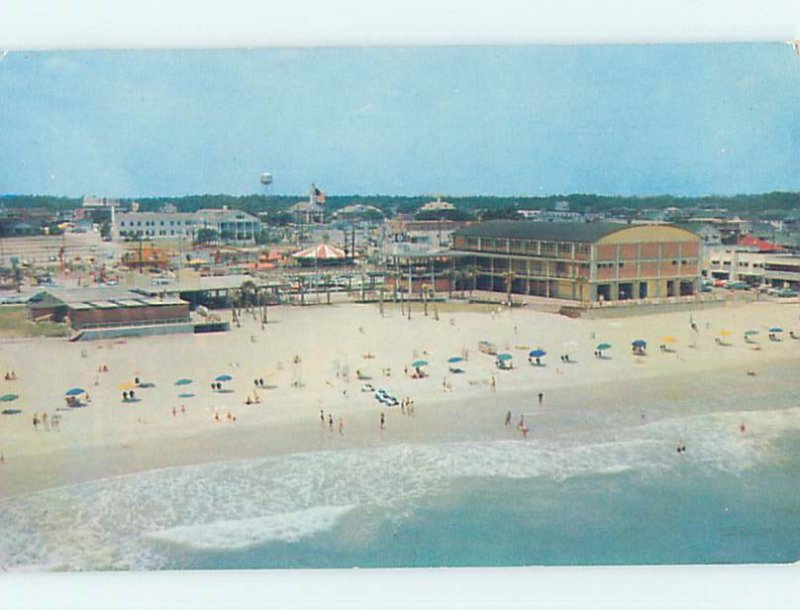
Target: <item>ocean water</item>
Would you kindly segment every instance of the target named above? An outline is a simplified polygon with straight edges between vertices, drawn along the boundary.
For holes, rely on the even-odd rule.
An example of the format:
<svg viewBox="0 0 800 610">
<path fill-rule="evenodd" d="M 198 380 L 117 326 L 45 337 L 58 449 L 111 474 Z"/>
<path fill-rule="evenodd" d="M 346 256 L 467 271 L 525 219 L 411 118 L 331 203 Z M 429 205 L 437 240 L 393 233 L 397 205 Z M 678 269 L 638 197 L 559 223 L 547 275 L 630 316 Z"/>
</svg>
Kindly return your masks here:
<svg viewBox="0 0 800 610">
<path fill-rule="evenodd" d="M 651 408 L 655 416 L 641 420 L 625 414 L 605 413 L 605 427 L 576 427 L 537 437 L 536 425 L 529 439 L 472 440 L 305 453 L 166 469 L 38 492 L 0 502 L 0 567 L 9 570 L 44 570 L 485 566 L 792 562 L 800 559 L 800 413 L 793 386 L 775 381 L 755 409 L 732 392 L 711 407 L 691 400 Z M 683 438 L 687 444 L 686 454 L 677 454 L 675 440 Z M 737 430 L 743 417 L 749 426 L 745 435 Z"/>
</svg>

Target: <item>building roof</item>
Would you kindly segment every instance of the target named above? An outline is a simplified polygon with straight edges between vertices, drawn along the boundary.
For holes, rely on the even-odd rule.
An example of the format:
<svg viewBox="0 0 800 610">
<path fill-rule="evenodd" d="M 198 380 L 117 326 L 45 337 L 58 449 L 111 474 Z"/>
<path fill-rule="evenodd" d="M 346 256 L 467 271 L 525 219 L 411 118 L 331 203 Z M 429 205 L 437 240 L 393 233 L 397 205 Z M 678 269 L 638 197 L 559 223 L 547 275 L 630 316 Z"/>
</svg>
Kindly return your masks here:
<svg viewBox="0 0 800 610">
<path fill-rule="evenodd" d="M 304 200 L 293 205 L 288 209 L 292 212 L 305 212 L 324 213 L 325 209 L 322 205 L 312 201 Z"/>
<path fill-rule="evenodd" d="M 741 237 L 737 245 L 741 246 L 755 248 L 760 252 L 771 252 L 784 250 L 783 247 L 759 238 L 751 235 L 746 235 Z"/>
<path fill-rule="evenodd" d="M 592 243 L 608 235 L 632 227 L 624 223 L 600 222 L 587 223 L 577 222 L 539 222 L 527 220 L 490 220 L 456 230 L 452 235 L 456 236 L 521 239 L 535 239 L 551 241 L 563 241 Z"/>
</svg>

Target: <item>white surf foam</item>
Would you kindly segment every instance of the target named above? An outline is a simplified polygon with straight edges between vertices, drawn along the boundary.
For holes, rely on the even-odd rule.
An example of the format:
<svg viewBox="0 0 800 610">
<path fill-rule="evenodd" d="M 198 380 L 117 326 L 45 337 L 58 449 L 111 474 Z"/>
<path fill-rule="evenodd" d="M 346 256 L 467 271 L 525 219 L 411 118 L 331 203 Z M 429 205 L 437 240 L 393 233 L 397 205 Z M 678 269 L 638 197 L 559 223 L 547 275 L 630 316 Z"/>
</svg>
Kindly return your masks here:
<svg viewBox="0 0 800 610">
<path fill-rule="evenodd" d="M 310 509 L 246 519 L 216 521 L 208 523 L 175 527 L 145 534 L 147 538 L 200 550 L 230 550 L 243 549 L 276 541 L 293 542 L 333 528 L 343 516 L 352 510 L 352 506 L 318 506 Z"/>
<path fill-rule="evenodd" d="M 334 531 L 349 512 L 357 509 L 366 519 L 411 514 L 423 498 L 468 477 L 517 478 L 545 477 L 553 480 L 635 471 L 642 476 L 659 476 L 687 465 L 712 473 L 718 471 L 739 472 L 772 458 L 774 441 L 784 430 L 800 430 L 800 408 L 779 411 L 735 412 L 669 417 L 637 425 L 575 432 L 554 437 L 433 444 L 397 445 L 379 448 L 307 453 L 261 459 L 173 468 L 41 492 L 0 502 L 0 567 L 13 570 L 32 565 L 61 569 L 156 568 L 169 564 L 165 543 L 210 550 L 240 549 L 276 541 L 295 542 L 325 531 Z M 674 445 L 679 439 L 687 444 L 687 454 L 677 458 Z M 747 434 L 737 433 L 741 418 L 747 420 Z"/>
</svg>

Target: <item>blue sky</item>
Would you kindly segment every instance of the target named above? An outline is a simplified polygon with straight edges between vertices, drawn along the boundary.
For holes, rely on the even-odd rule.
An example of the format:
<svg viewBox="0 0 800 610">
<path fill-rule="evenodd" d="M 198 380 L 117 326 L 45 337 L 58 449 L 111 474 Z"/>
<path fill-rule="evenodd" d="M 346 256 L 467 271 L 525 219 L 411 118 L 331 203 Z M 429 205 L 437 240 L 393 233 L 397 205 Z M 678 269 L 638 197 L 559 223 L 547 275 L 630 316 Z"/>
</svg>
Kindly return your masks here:
<svg viewBox="0 0 800 610">
<path fill-rule="evenodd" d="M 273 193 L 303 193 L 312 180 L 330 194 L 544 195 L 575 192 L 632 195 L 672 193 L 680 195 L 749 193 L 800 188 L 800 59 L 787 44 L 592 46 L 352 48 L 192 51 L 11 52 L 0 63 L 0 193 L 132 196 L 262 192 L 257 178 L 262 170 L 274 173 Z"/>
</svg>

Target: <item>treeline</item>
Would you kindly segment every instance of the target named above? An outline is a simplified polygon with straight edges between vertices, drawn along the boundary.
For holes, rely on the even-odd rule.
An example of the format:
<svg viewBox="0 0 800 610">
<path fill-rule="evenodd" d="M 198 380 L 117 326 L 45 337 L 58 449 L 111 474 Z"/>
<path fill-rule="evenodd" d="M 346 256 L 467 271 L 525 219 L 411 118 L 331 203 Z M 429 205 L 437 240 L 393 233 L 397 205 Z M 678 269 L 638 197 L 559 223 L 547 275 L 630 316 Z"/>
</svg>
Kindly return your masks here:
<svg viewBox="0 0 800 610">
<path fill-rule="evenodd" d="M 464 216 L 481 215 L 486 211 L 491 215 L 505 214 L 515 210 L 536 209 L 553 210 L 558 202 L 568 202 L 570 210 L 578 212 L 603 212 L 615 210 L 631 210 L 675 208 L 718 208 L 740 213 L 746 212 L 763 216 L 772 213 L 784 213 L 788 210 L 800 210 L 800 192 L 773 192 L 761 194 L 726 196 L 681 197 L 666 195 L 647 197 L 631 197 L 584 194 L 509 197 L 505 196 L 477 196 L 443 197 L 453 204 Z M 173 204 L 179 212 L 192 212 L 205 208 L 218 208 L 226 206 L 256 214 L 265 212 L 275 214 L 286 210 L 292 205 L 306 198 L 302 195 L 268 195 L 256 194 L 239 196 L 226 194 L 204 194 L 175 197 L 152 197 L 120 200 L 124 202 L 138 201 L 143 211 L 155 211 L 167 204 Z M 433 198 L 428 196 L 345 195 L 332 195 L 327 197 L 326 206 L 331 211 L 350 205 L 359 204 L 375 206 L 388 215 L 414 211 Z M 7 208 L 39 207 L 57 211 L 73 209 L 81 205 L 81 198 L 28 195 L 0 195 L 0 204 Z"/>
</svg>

